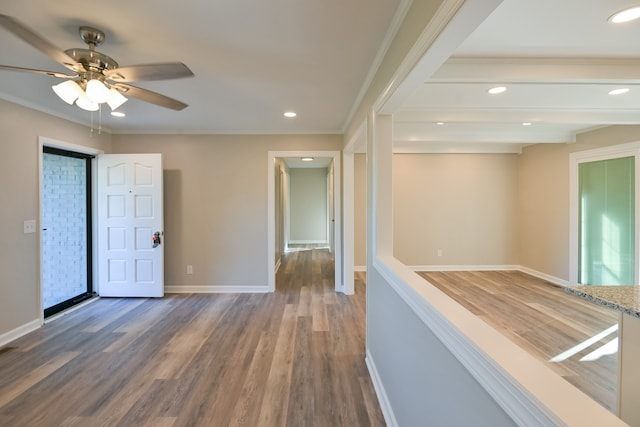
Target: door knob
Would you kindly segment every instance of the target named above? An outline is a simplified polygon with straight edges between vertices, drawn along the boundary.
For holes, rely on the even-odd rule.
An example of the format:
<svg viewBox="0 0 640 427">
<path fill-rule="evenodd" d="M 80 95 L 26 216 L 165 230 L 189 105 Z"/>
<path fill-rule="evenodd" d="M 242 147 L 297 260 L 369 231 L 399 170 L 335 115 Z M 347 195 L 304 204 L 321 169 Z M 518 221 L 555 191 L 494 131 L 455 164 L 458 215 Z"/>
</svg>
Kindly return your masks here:
<svg viewBox="0 0 640 427">
<path fill-rule="evenodd" d="M 153 248 L 155 248 L 161 244 L 161 241 L 160 232 L 155 232 L 152 238 L 153 246 Z"/>
</svg>

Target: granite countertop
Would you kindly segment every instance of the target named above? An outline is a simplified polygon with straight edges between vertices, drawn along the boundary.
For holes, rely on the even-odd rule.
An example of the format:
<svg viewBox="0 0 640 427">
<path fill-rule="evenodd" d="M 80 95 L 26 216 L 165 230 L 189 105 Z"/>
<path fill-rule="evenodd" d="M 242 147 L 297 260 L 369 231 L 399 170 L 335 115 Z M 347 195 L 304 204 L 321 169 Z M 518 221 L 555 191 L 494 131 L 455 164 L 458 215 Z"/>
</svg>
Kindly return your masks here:
<svg viewBox="0 0 640 427">
<path fill-rule="evenodd" d="M 640 286 L 605 286 L 580 285 L 576 286 L 566 286 L 566 291 L 575 295 L 603 306 L 609 307 L 635 317 L 640 318 Z"/>
</svg>

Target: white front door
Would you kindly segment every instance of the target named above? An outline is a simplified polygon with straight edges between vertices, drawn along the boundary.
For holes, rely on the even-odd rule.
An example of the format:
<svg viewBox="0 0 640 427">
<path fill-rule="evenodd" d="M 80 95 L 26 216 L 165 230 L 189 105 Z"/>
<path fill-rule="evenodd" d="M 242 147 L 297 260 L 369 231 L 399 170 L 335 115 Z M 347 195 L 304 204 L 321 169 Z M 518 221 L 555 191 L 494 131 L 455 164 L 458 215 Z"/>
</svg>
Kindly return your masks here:
<svg viewBox="0 0 640 427">
<path fill-rule="evenodd" d="M 164 244 L 163 225 L 163 190 L 162 159 L 161 154 L 106 154 L 98 157 L 98 288 L 98 294 L 103 297 L 162 297 L 164 293 L 164 282 L 163 251 Z"/>
</svg>

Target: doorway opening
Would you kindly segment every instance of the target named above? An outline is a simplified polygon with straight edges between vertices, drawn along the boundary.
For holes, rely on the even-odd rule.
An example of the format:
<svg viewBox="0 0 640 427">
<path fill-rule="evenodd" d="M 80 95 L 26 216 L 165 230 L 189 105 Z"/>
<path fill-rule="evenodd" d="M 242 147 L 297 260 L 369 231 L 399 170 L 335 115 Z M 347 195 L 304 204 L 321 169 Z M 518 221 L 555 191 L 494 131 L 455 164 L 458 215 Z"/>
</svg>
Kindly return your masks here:
<svg viewBox="0 0 640 427">
<path fill-rule="evenodd" d="M 344 292 L 342 277 L 342 261 L 340 207 L 340 151 L 286 151 L 284 152 L 269 152 L 268 199 L 268 291 L 275 292 L 275 276 L 285 253 L 290 250 L 310 249 L 321 247 L 327 248 L 333 260 L 335 291 Z M 303 157 L 313 158 L 315 162 L 302 162 Z"/>
<path fill-rule="evenodd" d="M 92 276 L 92 214 L 92 155 L 45 146 L 42 150 L 42 183 L 41 187 L 42 219 L 42 302 L 45 319 L 46 318 L 94 296 Z"/>
<path fill-rule="evenodd" d="M 315 159 L 301 163 L 296 159 L 284 159 L 286 179 L 283 183 L 281 194 L 283 205 L 284 226 L 283 233 L 284 252 L 326 248 L 333 253 L 330 243 L 333 216 L 331 194 L 331 159 L 327 158 Z"/>
</svg>

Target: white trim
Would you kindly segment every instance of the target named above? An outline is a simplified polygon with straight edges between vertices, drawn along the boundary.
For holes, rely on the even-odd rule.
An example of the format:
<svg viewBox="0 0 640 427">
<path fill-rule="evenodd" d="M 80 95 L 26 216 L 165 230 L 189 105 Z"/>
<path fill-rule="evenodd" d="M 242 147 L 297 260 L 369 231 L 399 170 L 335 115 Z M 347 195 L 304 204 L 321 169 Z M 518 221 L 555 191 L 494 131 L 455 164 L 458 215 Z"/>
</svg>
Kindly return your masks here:
<svg viewBox="0 0 640 427">
<path fill-rule="evenodd" d="M 377 370 L 373 357 L 367 348 L 366 353 L 365 362 L 369 372 L 383 415 L 383 416 L 388 427 L 396 427 L 398 424 L 387 394 L 382 381 Z"/>
<path fill-rule="evenodd" d="M 248 285 L 244 286 L 240 285 L 215 285 L 193 286 L 165 285 L 165 293 L 198 293 L 202 294 L 209 293 L 266 293 L 270 292 L 267 286 L 261 285 Z"/>
<path fill-rule="evenodd" d="M 43 136 L 39 136 L 38 140 L 40 147 L 45 146 L 62 149 L 64 150 L 73 151 L 85 154 L 97 156 L 97 155 L 104 154 L 105 151 L 91 147 L 75 144 Z"/>
<path fill-rule="evenodd" d="M 402 24 L 414 0 L 400 0 L 400 3 L 389 26 L 384 39 L 380 45 L 379 49 L 361 86 L 360 90 L 344 123 L 342 131 L 343 135 L 347 130 L 347 126 L 352 122 L 353 118 L 372 83 L 386 54 Z"/>
<path fill-rule="evenodd" d="M 367 268 L 366 265 L 364 266 L 354 266 L 353 269 L 354 272 L 366 272 Z"/>
<path fill-rule="evenodd" d="M 291 245 L 300 244 L 320 244 L 329 246 L 329 241 L 325 239 L 326 240 L 291 240 L 287 243 Z"/>
<path fill-rule="evenodd" d="M 518 266 L 518 271 L 522 272 L 554 284 L 561 286 L 569 286 L 570 282 L 566 280 L 534 270 L 530 268 L 523 266 Z"/>
<path fill-rule="evenodd" d="M 332 157 L 334 166 L 334 209 L 337 214 L 335 215 L 334 232 L 335 251 L 334 256 L 334 274 L 335 288 L 336 292 L 343 292 L 342 273 L 342 224 L 341 219 L 342 215 L 341 196 L 341 160 L 340 151 L 308 150 L 304 151 L 268 151 L 267 162 L 267 195 L 268 195 L 267 206 L 267 289 L 271 292 L 275 291 L 275 183 L 274 164 L 276 158 L 302 157 L 306 156 L 315 157 Z"/>
<path fill-rule="evenodd" d="M 527 144 L 510 142 L 506 143 L 494 142 L 484 142 L 480 144 L 475 142 L 460 142 L 424 141 L 406 141 L 398 140 L 394 142 L 393 150 L 394 154 L 522 154 L 522 147 Z M 397 128 L 401 126 L 394 121 L 394 126 Z"/>
<path fill-rule="evenodd" d="M 520 266 L 516 265 L 423 265 L 419 266 L 407 266 L 414 271 L 502 271 L 506 271 L 519 270 Z"/>
<path fill-rule="evenodd" d="M 353 264 L 355 257 L 355 165 L 354 153 L 366 145 L 366 132 L 367 126 L 365 118 L 354 134 L 346 144 L 343 150 L 343 261 L 343 274 L 344 294 L 351 295 L 355 293 L 354 272 Z"/>
<path fill-rule="evenodd" d="M 389 82 L 373 105 L 374 111 L 379 114 L 394 114 L 406 99 L 408 95 L 438 70 L 451 55 L 454 51 L 486 18 L 490 13 L 498 7 L 503 0 L 449 0 L 442 3 L 423 33 L 418 38 L 394 73 Z"/>
<path fill-rule="evenodd" d="M 16 328 L 1 335 L 0 336 L 0 347 L 5 345 L 23 336 L 40 328 L 43 324 L 41 319 L 35 319 L 31 321 Z"/>
<path fill-rule="evenodd" d="M 432 272 L 443 271 L 447 272 L 460 271 L 518 271 L 560 286 L 568 286 L 569 282 L 566 280 L 520 265 L 423 265 L 419 266 L 406 266 L 415 272 Z"/>
<path fill-rule="evenodd" d="M 640 223 L 640 141 L 570 153 L 569 160 L 569 171 L 570 177 L 569 200 L 570 204 L 569 211 L 569 283 L 578 284 L 578 258 L 579 252 L 578 243 L 579 235 L 578 231 L 579 195 L 579 164 L 581 163 L 625 157 L 635 157 L 635 175 L 636 232 L 635 236 L 636 240 L 635 245 L 636 262 L 635 269 L 635 285 L 640 283 L 640 271 L 639 259 L 640 239 L 637 230 Z"/>
<path fill-rule="evenodd" d="M 565 380 L 559 375 L 467 310 L 441 291 L 391 256 L 373 257 L 373 266 L 388 284 L 462 365 L 478 382 L 517 425 L 555 426 L 568 425 L 625 425 L 622 421 Z"/>
</svg>

